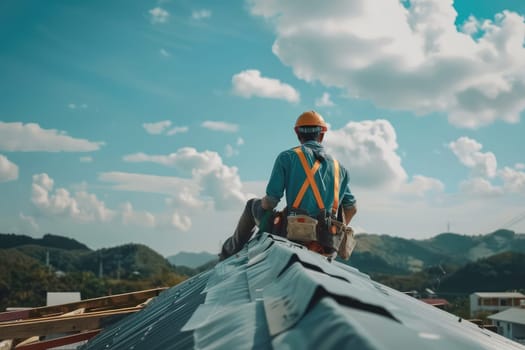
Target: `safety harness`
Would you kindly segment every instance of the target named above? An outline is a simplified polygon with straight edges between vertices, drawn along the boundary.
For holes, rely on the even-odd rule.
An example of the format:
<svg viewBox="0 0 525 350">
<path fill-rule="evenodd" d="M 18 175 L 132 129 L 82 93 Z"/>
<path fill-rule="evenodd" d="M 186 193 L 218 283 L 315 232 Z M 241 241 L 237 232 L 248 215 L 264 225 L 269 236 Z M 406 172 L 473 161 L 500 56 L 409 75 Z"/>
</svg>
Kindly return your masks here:
<svg viewBox="0 0 525 350">
<path fill-rule="evenodd" d="M 314 178 L 321 165 L 320 161 L 316 159 L 311 169 L 301 147 L 297 147 L 293 150 L 298 156 L 306 176 L 306 178 L 299 191 L 292 205 L 291 213 L 300 212 L 299 207 L 308 188 L 311 188 L 318 207 L 322 216 L 322 225 L 317 220 L 306 215 L 294 215 L 288 216 L 288 238 L 299 241 L 309 249 L 325 255 L 330 255 L 333 251 L 327 251 L 326 248 L 337 251 L 340 243 L 340 238 L 341 228 L 344 224 L 336 221 L 337 213 L 339 205 L 340 171 L 339 162 L 334 159 L 334 199 L 331 212 L 327 223 L 325 217 L 326 213 L 325 206 Z"/>
<path fill-rule="evenodd" d="M 301 147 L 297 147 L 293 149 L 299 158 L 306 175 L 306 178 L 295 199 L 292 205 L 292 209 L 298 209 L 303 199 L 307 189 L 311 187 L 317 204 L 321 212 L 325 210 L 325 206 L 320 194 L 317 184 L 315 181 L 314 177 L 320 166 L 320 161 L 316 159 L 311 169 L 309 166 L 307 160 Z M 332 214 L 336 217 L 339 204 L 339 162 L 335 159 L 333 159 L 334 167 L 334 201 L 332 207 Z"/>
</svg>

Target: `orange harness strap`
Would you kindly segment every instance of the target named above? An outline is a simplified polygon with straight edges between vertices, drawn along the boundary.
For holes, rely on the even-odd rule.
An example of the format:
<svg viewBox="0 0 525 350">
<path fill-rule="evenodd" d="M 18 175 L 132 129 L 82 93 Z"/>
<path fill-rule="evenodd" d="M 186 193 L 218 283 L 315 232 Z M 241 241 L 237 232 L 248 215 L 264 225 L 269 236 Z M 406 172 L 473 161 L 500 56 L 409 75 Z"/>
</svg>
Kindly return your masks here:
<svg viewBox="0 0 525 350">
<path fill-rule="evenodd" d="M 301 147 L 298 147 L 294 149 L 300 160 L 306 175 L 306 178 L 292 206 L 294 208 L 298 208 L 303 198 L 307 188 L 309 186 L 311 187 L 316 201 L 318 206 L 322 210 L 324 210 L 324 204 L 322 200 L 320 195 L 319 190 L 315 181 L 314 176 L 320 166 L 320 163 L 317 159 L 312 168 L 310 168 Z"/>
<path fill-rule="evenodd" d="M 314 178 L 314 176 L 318 170 L 321 163 L 317 159 L 311 169 L 300 146 L 294 149 L 300 160 L 306 175 L 306 178 L 298 193 L 296 198 L 292 206 L 294 208 L 298 208 L 309 186 L 311 187 L 318 206 L 320 210 L 324 210 L 324 204 L 321 198 L 319 190 Z M 339 205 L 340 171 L 340 166 L 338 161 L 335 159 L 333 160 L 334 166 L 334 199 L 332 209 L 332 214 L 336 216 Z"/>
<path fill-rule="evenodd" d="M 339 162 L 335 159 L 333 160 L 334 164 L 334 199 L 332 209 L 332 213 L 335 217 L 337 215 L 337 211 L 339 206 L 339 189 L 340 183 L 339 185 L 340 175 L 340 171 Z"/>
</svg>

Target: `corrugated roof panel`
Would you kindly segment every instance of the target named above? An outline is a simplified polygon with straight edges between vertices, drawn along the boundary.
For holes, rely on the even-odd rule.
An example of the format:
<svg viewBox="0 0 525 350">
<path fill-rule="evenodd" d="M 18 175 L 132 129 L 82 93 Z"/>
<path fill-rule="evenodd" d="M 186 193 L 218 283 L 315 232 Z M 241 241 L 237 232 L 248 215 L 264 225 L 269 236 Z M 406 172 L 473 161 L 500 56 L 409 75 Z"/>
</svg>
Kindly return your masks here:
<svg viewBox="0 0 525 350">
<path fill-rule="evenodd" d="M 374 281 L 355 269 L 305 250 L 282 238 L 260 233 L 236 255 L 216 265 L 214 269 L 193 278 L 164 292 L 143 310 L 110 327 L 88 343 L 83 349 L 235 349 L 239 348 L 318 349 L 350 348 L 375 350 L 390 349 L 525 349 L 520 345 L 457 317 Z"/>
<path fill-rule="evenodd" d="M 182 327 L 192 315 L 197 306 L 203 303 L 205 295 L 201 293 L 205 286 L 211 273 L 211 271 L 201 274 L 163 292 L 141 311 L 129 316 L 108 328 L 80 348 L 85 350 L 90 349 L 186 349 L 194 348 L 193 334 L 189 332 L 181 332 Z"/>
</svg>

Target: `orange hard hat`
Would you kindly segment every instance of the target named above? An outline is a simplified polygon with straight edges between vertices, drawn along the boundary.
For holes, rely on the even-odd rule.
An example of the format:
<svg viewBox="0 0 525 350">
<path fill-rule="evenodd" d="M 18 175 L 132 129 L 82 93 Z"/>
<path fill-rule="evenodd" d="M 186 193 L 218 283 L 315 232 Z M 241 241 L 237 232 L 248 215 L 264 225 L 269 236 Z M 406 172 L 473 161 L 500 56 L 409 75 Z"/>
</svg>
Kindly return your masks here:
<svg viewBox="0 0 525 350">
<path fill-rule="evenodd" d="M 327 125 L 325 121 L 321 115 L 315 111 L 311 110 L 303 113 L 298 117 L 294 128 L 297 133 L 299 128 L 306 127 L 321 127 L 321 133 L 327 132 Z"/>
</svg>

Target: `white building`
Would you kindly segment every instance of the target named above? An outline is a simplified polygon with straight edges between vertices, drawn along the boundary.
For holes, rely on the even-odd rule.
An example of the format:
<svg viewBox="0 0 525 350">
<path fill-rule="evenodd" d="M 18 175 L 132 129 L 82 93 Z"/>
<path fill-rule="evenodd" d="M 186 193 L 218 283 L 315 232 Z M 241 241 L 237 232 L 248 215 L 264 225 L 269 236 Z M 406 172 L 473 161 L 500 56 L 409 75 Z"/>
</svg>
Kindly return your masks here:
<svg viewBox="0 0 525 350">
<path fill-rule="evenodd" d="M 506 310 L 511 307 L 518 307 L 524 303 L 525 303 L 525 295 L 517 292 L 477 292 L 470 295 L 470 315 L 474 318 L 481 312 L 495 313 Z"/>
<path fill-rule="evenodd" d="M 519 308 L 513 307 L 506 310 L 487 317 L 492 320 L 493 325 L 497 326 L 497 332 L 505 337 L 525 345 L 525 308 Z"/>
</svg>

